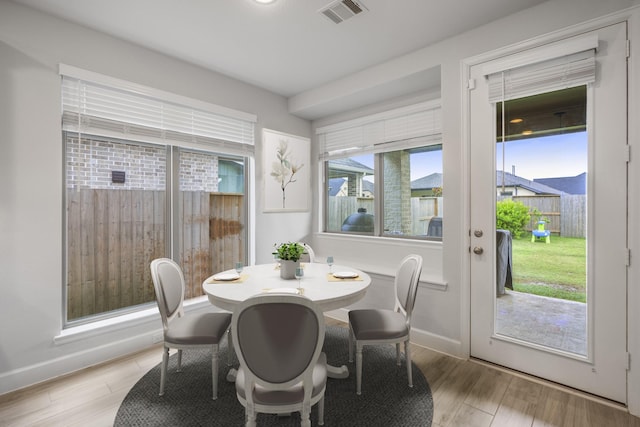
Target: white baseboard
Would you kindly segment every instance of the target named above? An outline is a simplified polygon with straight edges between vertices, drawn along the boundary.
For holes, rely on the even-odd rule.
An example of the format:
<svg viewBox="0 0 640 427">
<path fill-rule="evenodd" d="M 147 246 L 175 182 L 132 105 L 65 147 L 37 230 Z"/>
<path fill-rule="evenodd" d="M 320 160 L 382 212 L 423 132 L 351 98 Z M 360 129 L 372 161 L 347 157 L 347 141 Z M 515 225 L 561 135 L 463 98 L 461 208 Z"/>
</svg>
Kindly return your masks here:
<svg viewBox="0 0 640 427">
<path fill-rule="evenodd" d="M 0 395 L 36 384 L 92 366 L 96 365 L 146 349 L 153 345 L 162 341 L 162 330 L 160 318 L 157 308 L 152 308 L 140 312 L 111 319 L 101 322 L 95 322 L 90 325 L 67 329 L 52 339 L 54 345 L 60 348 L 60 352 L 69 352 L 56 358 L 7 371 L 0 374 Z M 185 302 L 184 312 L 209 311 L 213 309 L 205 296 Z M 129 331 L 137 327 L 138 334 L 131 336 L 122 337 L 122 331 Z M 85 348 L 78 351 L 72 350 L 66 350 L 66 346 L 81 348 L 84 344 Z M 103 336 L 101 345 L 95 345 L 95 340 Z"/>
<path fill-rule="evenodd" d="M 154 332 L 130 337 L 119 341 L 77 352 L 36 364 L 5 372 L 0 375 L 0 395 L 36 384 L 120 357 L 149 348 Z"/>
</svg>

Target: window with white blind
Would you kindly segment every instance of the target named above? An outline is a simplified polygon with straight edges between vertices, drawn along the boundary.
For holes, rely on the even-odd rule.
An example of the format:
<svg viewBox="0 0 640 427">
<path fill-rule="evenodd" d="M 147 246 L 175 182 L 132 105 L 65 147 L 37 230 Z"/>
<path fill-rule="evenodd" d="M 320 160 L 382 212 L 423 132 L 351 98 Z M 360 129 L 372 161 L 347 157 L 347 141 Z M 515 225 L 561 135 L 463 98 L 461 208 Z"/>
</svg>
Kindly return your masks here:
<svg viewBox="0 0 640 427">
<path fill-rule="evenodd" d="M 183 269 L 186 284 L 185 299 L 202 296 L 202 281 L 215 272 L 231 268 L 236 261 L 245 261 L 247 244 L 247 168 L 254 151 L 255 116 L 67 66 L 61 66 L 63 144 L 65 148 L 66 202 L 66 269 L 65 298 L 66 326 L 72 326 L 135 311 L 156 304 L 149 266 L 153 258 L 168 257 L 175 259 Z"/>
<path fill-rule="evenodd" d="M 442 240 L 442 199 L 442 163 L 441 110 L 439 101 L 430 101 L 320 128 L 317 131 L 321 146 L 319 160 L 324 166 L 325 180 L 325 232 Z"/>
</svg>

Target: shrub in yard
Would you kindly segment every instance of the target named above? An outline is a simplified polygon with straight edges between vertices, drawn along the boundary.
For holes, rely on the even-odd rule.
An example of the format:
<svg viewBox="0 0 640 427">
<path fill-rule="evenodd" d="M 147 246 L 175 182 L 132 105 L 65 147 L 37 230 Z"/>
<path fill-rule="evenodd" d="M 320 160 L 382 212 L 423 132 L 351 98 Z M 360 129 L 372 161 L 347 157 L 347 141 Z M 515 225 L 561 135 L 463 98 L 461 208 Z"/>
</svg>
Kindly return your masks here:
<svg viewBox="0 0 640 427">
<path fill-rule="evenodd" d="M 504 199 L 504 200 L 497 202 L 496 217 L 496 223 L 497 229 L 502 229 L 509 230 L 511 234 L 514 238 L 519 238 L 524 231 L 524 227 L 530 220 L 529 208 L 520 202 L 516 202 L 511 199 Z"/>
</svg>

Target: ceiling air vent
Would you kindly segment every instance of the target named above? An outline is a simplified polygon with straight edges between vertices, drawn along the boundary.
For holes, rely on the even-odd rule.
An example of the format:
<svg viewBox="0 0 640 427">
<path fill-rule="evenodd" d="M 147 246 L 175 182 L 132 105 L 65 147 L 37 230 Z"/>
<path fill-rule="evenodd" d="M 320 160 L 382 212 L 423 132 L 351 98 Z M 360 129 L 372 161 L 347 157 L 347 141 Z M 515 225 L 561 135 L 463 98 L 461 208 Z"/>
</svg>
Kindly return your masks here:
<svg viewBox="0 0 640 427">
<path fill-rule="evenodd" d="M 367 11 L 367 8 L 360 2 L 352 0 L 336 0 L 318 11 L 335 23 L 338 24 L 356 15 Z"/>
</svg>

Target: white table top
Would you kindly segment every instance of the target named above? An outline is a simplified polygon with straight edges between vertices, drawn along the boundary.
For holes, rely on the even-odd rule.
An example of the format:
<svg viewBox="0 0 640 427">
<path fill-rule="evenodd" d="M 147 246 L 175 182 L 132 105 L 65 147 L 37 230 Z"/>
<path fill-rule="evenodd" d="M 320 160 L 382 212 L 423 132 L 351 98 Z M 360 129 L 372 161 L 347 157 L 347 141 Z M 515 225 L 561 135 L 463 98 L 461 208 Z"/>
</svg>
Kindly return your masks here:
<svg viewBox="0 0 640 427">
<path fill-rule="evenodd" d="M 331 272 L 353 272 L 358 274 L 357 280 L 349 279 L 344 279 L 336 281 L 329 280 L 329 266 L 322 263 L 303 263 L 304 275 L 300 282 L 304 296 L 319 304 L 323 311 L 332 310 L 350 305 L 361 299 L 365 294 L 371 282 L 370 276 L 359 270 L 347 266 L 333 265 Z M 275 263 L 250 266 L 245 266 L 242 272 L 242 282 L 214 283 L 209 283 L 211 278 L 206 279 L 202 286 L 210 301 L 213 305 L 232 312 L 236 305 L 254 295 L 278 288 L 298 288 L 298 280 L 285 280 L 280 277 L 280 272 Z"/>
</svg>

